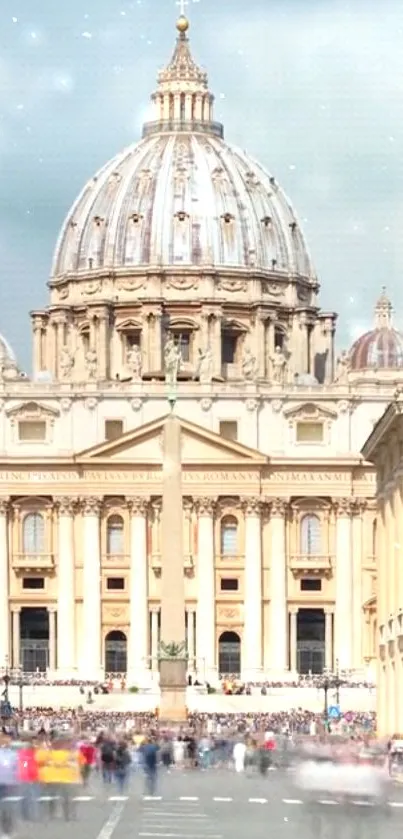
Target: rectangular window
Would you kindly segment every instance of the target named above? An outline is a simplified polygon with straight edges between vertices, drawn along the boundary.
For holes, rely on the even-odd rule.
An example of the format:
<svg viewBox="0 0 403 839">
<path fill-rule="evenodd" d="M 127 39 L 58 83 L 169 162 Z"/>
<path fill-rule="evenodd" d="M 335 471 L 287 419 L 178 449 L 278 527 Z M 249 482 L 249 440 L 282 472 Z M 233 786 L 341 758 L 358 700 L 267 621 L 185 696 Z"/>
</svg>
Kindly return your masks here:
<svg viewBox="0 0 403 839">
<path fill-rule="evenodd" d="M 191 337 L 189 332 L 185 332 L 183 333 L 177 333 L 174 337 L 174 342 L 180 349 L 182 361 L 185 363 L 190 363 L 190 351 Z"/>
<path fill-rule="evenodd" d="M 237 421 L 229 421 L 220 421 L 219 426 L 219 433 L 221 437 L 228 440 L 237 441 L 238 433 L 238 425 Z"/>
<path fill-rule="evenodd" d="M 233 334 L 224 332 L 222 336 L 222 364 L 234 364 L 236 359 L 237 340 L 237 336 Z"/>
<path fill-rule="evenodd" d="M 123 435 L 124 431 L 123 424 L 123 420 L 115 419 L 111 419 L 109 420 L 105 420 L 105 430 L 104 435 L 106 441 L 112 441 L 117 439 Z"/>
<path fill-rule="evenodd" d="M 27 442 L 42 442 L 46 440 L 46 421 L 22 420 L 18 424 L 18 437 L 20 441 Z"/>
<path fill-rule="evenodd" d="M 45 586 L 45 582 L 44 578 L 40 577 L 24 577 L 22 584 L 23 589 L 28 590 L 44 590 Z"/>
<path fill-rule="evenodd" d="M 307 592 L 320 592 L 322 589 L 322 582 L 320 579 L 306 578 L 300 581 L 300 590 Z"/>
<path fill-rule="evenodd" d="M 134 346 L 140 347 L 140 332 L 135 331 L 133 332 L 129 332 L 125 334 L 126 344 L 127 350 L 130 351 Z"/>
<path fill-rule="evenodd" d="M 301 421 L 297 423 L 296 430 L 296 439 L 298 443 L 322 443 L 324 438 L 324 427 L 322 422 Z"/>
<path fill-rule="evenodd" d="M 125 589 L 125 582 L 124 578 L 120 577 L 107 577 L 107 583 L 106 587 L 108 591 L 121 591 Z"/>
<path fill-rule="evenodd" d="M 239 580 L 236 578 L 221 578 L 220 583 L 220 587 L 221 591 L 228 591 L 233 592 L 239 590 Z"/>
</svg>

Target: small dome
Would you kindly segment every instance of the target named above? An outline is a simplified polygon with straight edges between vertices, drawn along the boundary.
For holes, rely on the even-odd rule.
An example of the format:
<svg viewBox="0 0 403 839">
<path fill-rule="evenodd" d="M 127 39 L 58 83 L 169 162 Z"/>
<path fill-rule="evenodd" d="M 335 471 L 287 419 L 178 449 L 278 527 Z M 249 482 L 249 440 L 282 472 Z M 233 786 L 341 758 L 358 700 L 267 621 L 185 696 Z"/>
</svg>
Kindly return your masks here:
<svg viewBox="0 0 403 839">
<path fill-rule="evenodd" d="M 349 365 L 351 370 L 360 370 L 371 369 L 384 370 L 403 369 L 403 334 L 392 327 L 393 308 L 384 288 L 375 308 L 375 328 L 360 336 L 353 345 L 350 351 Z"/>
</svg>

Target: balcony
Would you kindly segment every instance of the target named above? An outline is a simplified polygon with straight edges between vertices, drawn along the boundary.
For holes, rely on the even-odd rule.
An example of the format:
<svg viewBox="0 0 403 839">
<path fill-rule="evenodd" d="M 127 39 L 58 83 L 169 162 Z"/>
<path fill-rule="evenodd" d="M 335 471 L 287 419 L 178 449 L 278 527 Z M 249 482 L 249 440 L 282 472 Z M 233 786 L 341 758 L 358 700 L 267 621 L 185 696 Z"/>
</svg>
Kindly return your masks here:
<svg viewBox="0 0 403 839">
<path fill-rule="evenodd" d="M 330 555 L 308 555 L 299 554 L 290 556 L 290 568 L 294 576 L 294 577 L 313 576 L 325 577 L 327 578 L 332 577 L 334 561 L 334 557 Z"/>
<path fill-rule="evenodd" d="M 55 565 L 55 559 L 53 554 L 47 554 L 43 553 L 37 554 L 29 553 L 18 553 L 13 555 L 12 560 L 12 565 L 15 571 L 50 571 L 54 569 Z"/>
<path fill-rule="evenodd" d="M 125 568 L 130 566 L 130 555 L 122 553 L 107 553 L 102 555 L 102 564 L 105 566 L 117 568 Z"/>
</svg>

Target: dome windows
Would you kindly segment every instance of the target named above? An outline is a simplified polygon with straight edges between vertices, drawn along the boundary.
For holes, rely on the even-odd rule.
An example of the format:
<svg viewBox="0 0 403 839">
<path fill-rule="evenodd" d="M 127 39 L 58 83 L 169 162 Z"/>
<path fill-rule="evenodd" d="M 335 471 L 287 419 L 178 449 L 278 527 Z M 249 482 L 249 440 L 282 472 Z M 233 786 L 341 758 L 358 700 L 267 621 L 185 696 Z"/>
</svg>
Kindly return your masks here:
<svg viewBox="0 0 403 839">
<path fill-rule="evenodd" d="M 272 217 L 268 215 L 265 215 L 261 220 L 263 226 L 267 229 L 271 229 L 272 225 Z"/>
<path fill-rule="evenodd" d="M 225 212 L 221 217 L 222 221 L 226 224 L 229 224 L 234 221 L 234 217 L 231 213 L 227 212 Z"/>
<path fill-rule="evenodd" d="M 129 217 L 133 224 L 136 225 L 140 223 L 142 221 L 143 217 L 141 214 L 138 213 L 134 213 Z"/>
</svg>

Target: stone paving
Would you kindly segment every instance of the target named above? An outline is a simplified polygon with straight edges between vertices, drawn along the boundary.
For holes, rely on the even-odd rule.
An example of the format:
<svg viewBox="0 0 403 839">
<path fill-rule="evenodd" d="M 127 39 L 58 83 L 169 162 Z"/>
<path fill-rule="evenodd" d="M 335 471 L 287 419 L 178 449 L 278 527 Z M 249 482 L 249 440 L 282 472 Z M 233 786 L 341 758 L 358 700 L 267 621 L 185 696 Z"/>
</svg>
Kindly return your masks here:
<svg viewBox="0 0 403 839">
<path fill-rule="evenodd" d="M 250 778 L 230 772 L 212 770 L 207 772 L 174 772 L 160 776 L 157 794 L 153 796 L 143 796 L 143 779 L 141 774 L 135 777 L 126 794 L 120 795 L 113 787 L 104 789 L 96 780 L 87 791 L 80 789 L 75 798 L 76 813 L 74 821 L 65 823 L 62 819 L 48 820 L 46 802 L 42 803 L 42 818 L 39 826 L 18 821 L 15 839 L 72 839 L 72 833 L 78 832 L 87 839 L 266 839 L 271 835 L 276 839 L 294 839 L 297 830 L 301 839 L 400 839 L 403 828 L 403 791 L 401 787 L 391 786 L 388 804 L 385 810 L 357 801 L 347 806 L 339 806 L 331 797 L 308 803 L 294 791 L 289 776 L 282 772 L 271 773 L 265 778 L 254 776 Z M 21 805 L 16 799 L 12 806 L 17 808 Z"/>
</svg>

